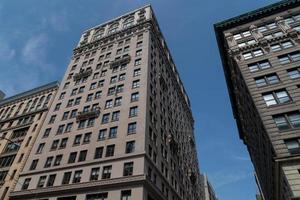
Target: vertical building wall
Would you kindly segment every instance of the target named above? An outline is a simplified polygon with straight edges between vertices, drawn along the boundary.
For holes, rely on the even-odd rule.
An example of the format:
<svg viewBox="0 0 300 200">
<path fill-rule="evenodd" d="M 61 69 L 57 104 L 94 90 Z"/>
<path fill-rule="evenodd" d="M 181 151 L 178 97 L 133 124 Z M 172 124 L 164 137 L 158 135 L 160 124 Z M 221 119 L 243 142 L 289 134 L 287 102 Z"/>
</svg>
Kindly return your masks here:
<svg viewBox="0 0 300 200">
<path fill-rule="evenodd" d="M 62 200 L 66 198 L 71 199 L 91 199 L 95 198 L 112 199 L 130 198 L 136 200 L 143 199 L 147 200 L 184 199 L 196 200 L 200 199 L 199 188 L 199 171 L 193 129 L 194 124 L 189 101 L 151 7 L 147 6 L 136 10 L 88 30 L 83 33 L 65 74 L 60 87 L 44 123 L 31 153 L 19 180 L 21 184 L 16 186 L 15 191 L 11 193 L 11 199 L 20 199 L 41 198 Z"/>
<path fill-rule="evenodd" d="M 8 200 L 9 192 L 13 190 L 18 183 L 18 178 L 19 174 L 22 170 L 37 136 L 38 135 L 42 124 L 55 95 L 59 83 L 55 82 L 9 98 L 0 102 L 0 185 L 0 200 Z"/>
<path fill-rule="evenodd" d="M 300 174 L 296 172 L 299 167 L 299 146 L 300 109 L 299 80 L 300 75 L 299 64 L 299 25 L 300 10 L 298 1 L 283 1 L 264 8 L 218 23 L 215 27 L 230 95 L 241 138 L 246 144 L 256 171 L 258 181 L 265 199 L 286 199 L 299 198 L 299 182 Z"/>
</svg>

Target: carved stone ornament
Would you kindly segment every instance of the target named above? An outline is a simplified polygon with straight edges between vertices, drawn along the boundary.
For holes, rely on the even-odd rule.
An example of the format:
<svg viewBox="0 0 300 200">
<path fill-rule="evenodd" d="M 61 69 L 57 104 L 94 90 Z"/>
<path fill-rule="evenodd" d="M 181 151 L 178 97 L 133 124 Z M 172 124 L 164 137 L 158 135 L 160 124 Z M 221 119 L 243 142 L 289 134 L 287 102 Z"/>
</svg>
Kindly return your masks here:
<svg viewBox="0 0 300 200">
<path fill-rule="evenodd" d="M 229 48 L 236 46 L 237 46 L 237 43 L 235 39 L 234 38 L 232 33 L 226 33 L 224 34 L 228 44 Z"/>
<path fill-rule="evenodd" d="M 251 33 L 252 33 L 252 34 L 256 41 L 259 41 L 260 38 L 263 38 L 263 34 L 260 32 L 258 30 L 257 26 L 253 25 L 252 24 L 249 28 Z"/>
<path fill-rule="evenodd" d="M 276 23 L 280 29 L 284 32 L 287 32 L 290 28 L 291 30 L 291 26 L 285 22 L 285 20 L 280 16 L 279 16 L 275 18 Z"/>
</svg>

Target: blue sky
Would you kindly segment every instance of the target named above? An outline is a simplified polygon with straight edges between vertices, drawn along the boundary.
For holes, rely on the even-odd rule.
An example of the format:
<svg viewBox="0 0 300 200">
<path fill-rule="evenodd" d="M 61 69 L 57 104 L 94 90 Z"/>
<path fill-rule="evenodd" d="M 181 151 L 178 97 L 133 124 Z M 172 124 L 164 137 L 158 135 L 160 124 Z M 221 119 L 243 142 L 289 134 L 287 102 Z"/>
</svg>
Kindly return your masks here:
<svg viewBox="0 0 300 200">
<path fill-rule="evenodd" d="M 81 33 L 86 29 L 141 6 L 151 3 L 153 7 L 164 35 L 190 98 L 195 122 L 195 131 L 197 138 L 198 155 L 202 172 L 206 172 L 215 189 L 220 200 L 251 200 L 255 199 L 256 188 L 253 176 L 253 168 L 245 147 L 239 139 L 233 116 L 215 39 L 213 28 L 214 23 L 275 2 L 274 0 L 211 0 L 207 1 L 199 0 L 155 0 L 151 1 L 135 0 L 31 0 L 24 1 L 9 0 L 0 0 L 0 7 L 0 88 L 9 96 L 54 80 L 61 80 L 70 58 L 73 49 L 77 43 Z"/>
</svg>

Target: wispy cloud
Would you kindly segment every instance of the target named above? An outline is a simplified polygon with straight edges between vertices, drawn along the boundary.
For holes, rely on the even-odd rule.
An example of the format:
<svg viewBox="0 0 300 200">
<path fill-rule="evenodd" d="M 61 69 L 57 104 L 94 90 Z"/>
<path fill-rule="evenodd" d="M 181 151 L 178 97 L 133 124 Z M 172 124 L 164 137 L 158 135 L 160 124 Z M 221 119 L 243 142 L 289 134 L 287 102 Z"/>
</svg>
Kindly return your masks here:
<svg viewBox="0 0 300 200">
<path fill-rule="evenodd" d="M 56 31 L 66 31 L 70 30 L 69 23 L 69 17 L 66 11 L 62 10 L 63 11 L 58 11 L 54 13 L 49 14 L 48 16 L 43 18 L 42 20 L 42 24 L 45 28 L 49 28 L 50 27 Z"/>
<path fill-rule="evenodd" d="M 251 173 L 247 171 L 232 171 L 222 170 L 211 174 L 211 178 L 215 184 L 215 187 L 218 188 L 222 187 L 226 185 L 233 184 L 233 183 L 235 184 L 240 181 L 250 178 L 254 175 L 253 174 L 251 171 Z"/>
<path fill-rule="evenodd" d="M 6 42 L 2 39 L 0 39 L 0 59 L 3 60 L 11 60 L 15 55 L 15 49 L 14 49 Z"/>
</svg>

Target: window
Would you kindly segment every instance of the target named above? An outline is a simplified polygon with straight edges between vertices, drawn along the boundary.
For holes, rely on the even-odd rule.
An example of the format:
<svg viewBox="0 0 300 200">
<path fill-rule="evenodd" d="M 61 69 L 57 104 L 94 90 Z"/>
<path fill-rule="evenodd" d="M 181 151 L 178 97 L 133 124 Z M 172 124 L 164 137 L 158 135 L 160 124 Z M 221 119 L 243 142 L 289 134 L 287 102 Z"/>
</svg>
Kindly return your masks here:
<svg viewBox="0 0 300 200">
<path fill-rule="evenodd" d="M 21 189 L 24 190 L 28 189 L 31 179 L 32 178 L 26 178 L 24 181 Z"/>
<path fill-rule="evenodd" d="M 108 145 L 106 148 L 106 155 L 104 156 L 109 157 L 114 156 L 115 145 Z"/>
<path fill-rule="evenodd" d="M 133 175 L 133 162 L 127 162 L 129 163 L 124 163 L 123 176 L 129 176 Z"/>
<path fill-rule="evenodd" d="M 114 106 L 116 107 L 117 106 L 121 106 L 122 102 L 122 97 L 117 97 L 119 98 L 115 98 Z"/>
<path fill-rule="evenodd" d="M 238 47 L 246 47 L 244 46 L 255 44 L 256 42 L 256 41 L 252 39 L 241 43 L 238 43 Z"/>
<path fill-rule="evenodd" d="M 299 154 L 300 152 L 300 138 L 295 138 L 293 139 L 289 139 L 284 141 L 290 154 Z"/>
<path fill-rule="evenodd" d="M 74 141 L 73 145 L 80 145 L 82 135 L 80 134 L 81 135 L 76 135 Z"/>
<path fill-rule="evenodd" d="M 75 163 L 77 155 L 77 152 L 74 152 L 70 153 L 70 154 L 69 158 L 68 163 Z"/>
<path fill-rule="evenodd" d="M 68 123 L 66 126 L 65 132 L 70 132 L 72 128 L 73 124 L 74 123 Z"/>
<path fill-rule="evenodd" d="M 75 101 L 74 105 L 79 105 L 81 100 L 81 97 L 79 97 L 75 99 Z"/>
<path fill-rule="evenodd" d="M 113 107 L 113 100 L 107 100 L 105 106 L 106 109 Z"/>
<path fill-rule="evenodd" d="M 78 129 L 81 129 L 85 127 L 86 121 L 87 120 L 81 120 L 80 122 L 79 120 Z"/>
<path fill-rule="evenodd" d="M 57 132 L 57 134 L 62 134 L 64 129 L 65 125 L 59 125 Z"/>
<path fill-rule="evenodd" d="M 111 129 L 110 127 L 109 134 L 109 138 L 116 138 L 117 134 L 117 127 L 112 127 Z"/>
<path fill-rule="evenodd" d="M 49 136 L 51 131 L 51 128 L 47 128 L 44 133 L 43 136 L 45 138 Z"/>
<path fill-rule="evenodd" d="M 128 52 L 130 47 L 128 46 L 124 47 L 123 53 L 124 52 Z"/>
<path fill-rule="evenodd" d="M 81 180 L 82 170 L 78 170 L 76 171 L 75 171 L 73 179 L 73 183 L 79 183 Z"/>
<path fill-rule="evenodd" d="M 59 140 L 54 140 L 52 143 L 52 145 L 50 149 L 52 151 L 57 149 L 59 142 Z"/>
<path fill-rule="evenodd" d="M 249 31 L 246 31 L 236 34 L 233 36 L 235 40 L 239 40 L 239 39 L 251 36 L 251 32 Z"/>
<path fill-rule="evenodd" d="M 65 172 L 63 176 L 62 184 L 64 185 L 65 184 L 69 184 L 71 178 L 72 172 Z"/>
<path fill-rule="evenodd" d="M 138 108 L 136 105 L 135 107 L 131 107 L 129 111 L 129 117 L 134 117 L 138 115 Z"/>
<path fill-rule="evenodd" d="M 288 94 L 287 91 L 283 90 L 278 90 L 280 91 L 276 91 L 269 93 L 267 93 L 263 94 L 263 100 L 264 98 L 266 105 L 267 103 L 267 106 L 275 105 L 284 103 L 292 101 L 291 100 L 291 99 Z"/>
<path fill-rule="evenodd" d="M 277 74 L 268 74 L 270 75 L 266 75 L 262 77 L 259 77 L 255 78 L 255 80 L 257 87 L 265 86 L 266 85 L 275 84 L 279 82 L 279 78 L 278 78 Z"/>
<path fill-rule="evenodd" d="M 95 150 L 94 160 L 95 159 L 103 158 L 102 157 L 103 153 L 103 149 L 105 148 L 101 147 L 97 147 Z"/>
<path fill-rule="evenodd" d="M 36 154 L 38 154 L 42 153 L 43 149 L 45 145 L 45 143 L 41 143 L 41 145 L 40 143 L 37 149 Z"/>
<path fill-rule="evenodd" d="M 69 138 L 63 138 L 61 141 L 59 148 L 61 148 L 61 149 L 66 147 L 68 139 Z"/>
<path fill-rule="evenodd" d="M 116 88 L 116 92 L 117 94 L 123 92 L 124 90 L 124 85 L 122 84 L 123 85 L 118 85 Z"/>
<path fill-rule="evenodd" d="M 268 60 L 264 60 L 256 63 L 249 64 L 248 67 L 250 71 L 251 72 L 255 72 L 259 70 L 270 68 L 271 66 Z"/>
<path fill-rule="evenodd" d="M 97 180 L 98 180 L 100 170 L 99 166 L 98 168 L 92 168 L 91 170 L 90 181 Z"/>
<path fill-rule="evenodd" d="M 87 102 L 94 100 L 93 99 L 93 94 L 88 94 L 86 101 Z"/>
<path fill-rule="evenodd" d="M 111 175 L 112 166 L 111 165 L 109 166 L 104 166 L 103 168 L 102 179 L 108 179 L 112 176 Z"/>
<path fill-rule="evenodd" d="M 57 155 L 55 158 L 53 167 L 54 166 L 59 166 L 61 162 L 63 156 L 62 155 Z"/>
<path fill-rule="evenodd" d="M 297 51 L 287 54 L 279 56 L 278 57 L 279 60 L 281 64 L 286 64 L 292 62 L 299 61 L 300 59 L 300 52 L 298 51 Z"/>
<path fill-rule="evenodd" d="M 56 175 L 57 174 L 51 174 L 48 179 L 47 183 L 47 187 L 49 187 L 53 186 L 55 181 Z"/>
<path fill-rule="evenodd" d="M 120 113 L 120 111 L 116 111 L 112 113 L 112 117 L 111 121 L 119 121 Z"/>
<path fill-rule="evenodd" d="M 142 47 L 143 43 L 143 41 L 139 41 L 138 43 L 137 41 L 136 48 Z"/>
<path fill-rule="evenodd" d="M 292 79 L 300 78 L 300 68 L 292 68 L 294 69 L 287 70 L 289 77 Z"/>
<path fill-rule="evenodd" d="M 141 57 L 140 59 L 136 59 L 134 63 L 134 66 L 138 66 L 141 65 Z"/>
<path fill-rule="evenodd" d="M 64 113 L 62 119 L 63 120 L 64 120 L 68 119 L 69 113 L 69 111 L 65 112 Z"/>
<path fill-rule="evenodd" d="M 294 128 L 299 128 L 300 126 L 300 113 L 298 112 L 291 112 L 293 113 L 289 113 L 278 115 L 273 116 L 273 118 L 278 129 L 281 130 L 286 130 Z"/>
<path fill-rule="evenodd" d="M 286 49 L 292 47 L 293 47 L 293 43 L 290 41 L 286 41 L 281 43 L 270 45 L 271 49 L 273 52 L 283 50 L 281 49 Z"/>
<path fill-rule="evenodd" d="M 244 59 L 246 60 L 256 57 L 260 56 L 264 54 L 262 50 L 260 49 L 256 49 L 258 50 L 252 50 L 254 51 L 244 53 L 242 54 Z"/>
<path fill-rule="evenodd" d="M 121 74 L 119 76 L 119 81 L 121 81 L 125 80 L 125 73 Z"/>
<path fill-rule="evenodd" d="M 87 127 L 92 127 L 94 125 L 95 119 L 96 118 L 92 118 L 88 119 L 87 123 Z"/>
<path fill-rule="evenodd" d="M 95 93 L 95 99 L 97 99 L 101 98 L 102 91 L 99 91 Z"/>
<path fill-rule="evenodd" d="M 112 87 L 108 89 L 108 94 L 106 95 L 110 96 L 108 95 L 113 95 L 115 92 L 115 87 Z M 111 101 L 113 100 L 109 100 L 107 101 Z M 111 104 L 111 106 L 112 106 L 112 105 Z"/>
<path fill-rule="evenodd" d="M 132 93 L 131 96 L 131 102 L 134 102 L 139 100 L 139 94 L 137 91 L 136 93 Z"/>
<path fill-rule="evenodd" d="M 103 114 L 101 123 L 104 124 L 109 122 L 109 118 L 110 114 L 108 112 L 107 114 Z"/>
<path fill-rule="evenodd" d="M 132 82 L 132 89 L 139 88 L 140 84 L 140 81 L 138 80 L 136 80 Z"/>
<path fill-rule="evenodd" d="M 114 77 L 111 77 L 110 83 L 112 84 L 117 82 L 117 76 L 112 76 Z"/>
<path fill-rule="evenodd" d="M 84 151 L 80 151 L 79 155 L 78 162 L 81 162 L 86 160 L 87 150 L 82 150 Z"/>
<path fill-rule="evenodd" d="M 137 69 L 135 69 L 134 72 L 133 77 L 140 76 L 141 74 L 141 69 L 139 68 Z"/>
<path fill-rule="evenodd" d="M 135 56 L 137 57 L 142 55 L 142 49 L 138 50 L 137 49 Z"/>
<path fill-rule="evenodd" d="M 30 166 L 29 170 L 35 170 L 37 166 L 38 162 L 38 159 L 34 159 L 36 160 L 33 160 Z"/>
<path fill-rule="evenodd" d="M 54 111 L 58 111 L 60 109 L 61 103 L 60 103 L 56 104 L 56 105 L 54 109 Z"/>
<path fill-rule="evenodd" d="M 64 92 L 63 91 L 59 97 L 59 101 L 60 100 L 64 99 L 66 93 Z"/>
<path fill-rule="evenodd" d="M 53 115 L 50 117 L 49 124 L 50 124 L 54 123 L 56 116 L 57 115 Z"/>
<path fill-rule="evenodd" d="M 135 151 L 135 141 L 130 141 L 126 143 L 126 146 L 125 153 L 131 153 Z"/>
<path fill-rule="evenodd" d="M 134 23 L 134 17 L 131 17 L 127 18 L 124 22 L 123 27 L 124 29 L 129 27 L 133 25 Z"/>
<path fill-rule="evenodd" d="M 131 190 L 124 190 L 126 191 L 121 191 L 121 200 L 131 200 L 132 199 L 131 196 Z"/>
<path fill-rule="evenodd" d="M 96 194 L 90 194 L 86 195 L 86 200 L 107 200 L 108 196 L 108 193 L 98 193 Z"/>
<path fill-rule="evenodd" d="M 99 131 L 98 140 L 105 140 L 107 129 L 102 129 Z"/>
<path fill-rule="evenodd" d="M 85 86 L 83 86 L 79 88 L 78 94 L 85 92 L 84 91 Z"/>
<path fill-rule="evenodd" d="M 47 158 L 45 163 L 44 168 L 46 168 L 50 167 L 52 163 L 53 157 L 52 156 Z"/>
<path fill-rule="evenodd" d="M 87 132 L 84 136 L 83 143 L 89 143 L 90 141 L 90 139 L 92 134 L 90 131 L 88 134 Z"/>
<path fill-rule="evenodd" d="M 136 132 L 136 127 L 137 123 L 135 122 L 128 124 L 128 129 L 127 133 L 130 134 L 135 134 Z"/>
</svg>

